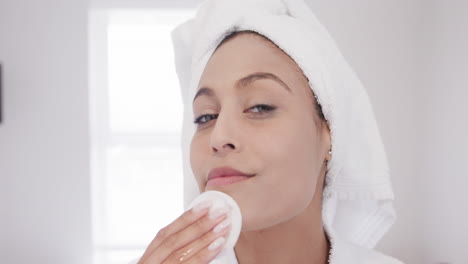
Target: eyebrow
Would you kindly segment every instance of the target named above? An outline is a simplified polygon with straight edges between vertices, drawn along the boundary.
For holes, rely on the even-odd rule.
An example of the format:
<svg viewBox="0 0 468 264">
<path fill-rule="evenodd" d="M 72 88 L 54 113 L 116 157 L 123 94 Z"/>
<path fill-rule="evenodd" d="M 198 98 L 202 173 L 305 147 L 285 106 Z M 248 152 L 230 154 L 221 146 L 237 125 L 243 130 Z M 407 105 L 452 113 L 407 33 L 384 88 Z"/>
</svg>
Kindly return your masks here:
<svg viewBox="0 0 468 264">
<path fill-rule="evenodd" d="M 270 79 L 278 83 L 290 93 L 292 94 L 292 91 L 286 83 L 279 78 L 279 77 L 272 73 L 264 72 L 255 72 L 236 81 L 236 82 L 235 86 L 239 88 L 240 87 L 246 87 L 255 81 L 262 79 Z M 195 95 L 192 103 L 194 102 L 197 97 L 204 95 L 211 97 L 213 97 L 215 93 L 211 88 L 206 87 L 202 87 L 197 91 L 196 95 Z"/>
</svg>

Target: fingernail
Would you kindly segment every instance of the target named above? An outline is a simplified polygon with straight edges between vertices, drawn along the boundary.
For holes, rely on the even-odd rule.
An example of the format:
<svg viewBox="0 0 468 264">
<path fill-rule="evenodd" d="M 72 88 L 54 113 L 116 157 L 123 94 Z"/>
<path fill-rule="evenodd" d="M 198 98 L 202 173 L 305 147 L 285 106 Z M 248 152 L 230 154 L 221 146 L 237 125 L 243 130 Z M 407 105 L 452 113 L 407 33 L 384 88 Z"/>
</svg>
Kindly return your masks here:
<svg viewBox="0 0 468 264">
<path fill-rule="evenodd" d="M 222 214 L 227 213 L 228 209 L 228 208 L 224 206 L 220 208 L 212 208 L 209 213 L 209 218 L 211 219 L 215 219 L 222 215 Z"/>
<path fill-rule="evenodd" d="M 205 201 L 203 202 L 202 202 L 194 206 L 192 209 L 193 212 L 196 213 L 206 208 L 209 208 L 211 206 L 211 202 L 209 201 Z"/>
<path fill-rule="evenodd" d="M 215 233 L 218 233 L 224 229 L 228 226 L 230 225 L 231 221 L 230 217 L 229 217 L 223 221 L 216 226 L 213 230 Z"/>
<path fill-rule="evenodd" d="M 225 238 L 224 237 L 220 237 L 218 238 L 209 245 L 208 249 L 210 250 L 214 250 L 218 248 L 220 246 L 225 242 Z"/>
</svg>

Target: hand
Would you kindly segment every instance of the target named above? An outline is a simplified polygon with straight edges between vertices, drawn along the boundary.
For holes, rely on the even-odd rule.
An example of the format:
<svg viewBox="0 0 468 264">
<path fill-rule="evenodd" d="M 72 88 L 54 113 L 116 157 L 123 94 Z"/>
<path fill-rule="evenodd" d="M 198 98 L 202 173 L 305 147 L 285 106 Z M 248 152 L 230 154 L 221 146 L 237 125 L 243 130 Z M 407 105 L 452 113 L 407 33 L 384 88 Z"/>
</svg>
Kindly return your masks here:
<svg viewBox="0 0 468 264">
<path fill-rule="evenodd" d="M 214 210 L 209 214 L 209 208 L 202 208 L 198 207 L 198 211 L 191 209 L 185 212 L 170 224 L 160 230 L 156 236 L 149 245 L 137 264 L 161 264 L 184 263 L 207 264 L 216 257 L 221 250 L 229 232 L 229 228 L 225 228 L 230 225 L 226 209 L 220 209 Z"/>
</svg>

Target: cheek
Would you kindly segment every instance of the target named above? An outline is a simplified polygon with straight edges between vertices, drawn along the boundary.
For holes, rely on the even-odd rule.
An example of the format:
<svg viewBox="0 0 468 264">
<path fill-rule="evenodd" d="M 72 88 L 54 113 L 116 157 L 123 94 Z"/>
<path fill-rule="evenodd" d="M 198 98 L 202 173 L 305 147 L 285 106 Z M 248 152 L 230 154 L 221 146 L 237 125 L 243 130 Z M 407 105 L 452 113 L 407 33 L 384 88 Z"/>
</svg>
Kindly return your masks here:
<svg viewBox="0 0 468 264">
<path fill-rule="evenodd" d="M 316 181 L 317 164 L 317 160 L 320 147 L 316 139 L 315 128 L 308 120 L 303 121 L 295 120 L 281 126 L 275 134 L 275 139 L 271 138 L 267 141 L 275 143 L 270 143 L 264 152 L 269 158 L 270 165 L 273 170 L 278 172 L 276 176 L 278 183 L 282 183 L 286 186 L 308 187 Z"/>
<path fill-rule="evenodd" d="M 264 169 L 263 177 L 255 188 L 259 191 L 255 193 L 258 203 L 254 207 L 250 218 L 252 229 L 270 226 L 286 221 L 301 213 L 309 205 L 313 198 L 318 175 L 317 169 L 317 143 L 313 142 L 314 134 L 304 132 L 304 127 L 300 129 L 292 124 L 288 124 L 287 129 L 280 128 L 274 133 L 270 133 L 269 137 L 257 143 L 258 149 L 262 149 L 261 153 L 256 153 L 262 157 Z M 258 208 L 266 208 L 262 213 L 258 213 Z"/>
<path fill-rule="evenodd" d="M 276 148 L 271 151 L 272 163 L 271 169 L 275 176 L 274 182 L 279 186 L 284 186 L 281 191 L 282 192 L 286 202 L 293 204 L 302 204 L 312 199 L 314 193 L 316 180 L 316 153 L 314 144 L 310 139 L 314 136 L 310 134 L 306 135 L 304 132 L 296 133 L 294 130 L 284 131 L 282 138 L 278 139 L 279 143 Z"/>
<path fill-rule="evenodd" d="M 206 158 L 206 154 L 205 156 L 204 151 L 206 147 L 203 142 L 203 138 L 199 136 L 194 136 L 192 139 L 190 146 L 190 163 L 192 171 L 201 191 L 203 191 L 204 185 L 204 176 L 205 172 L 202 164 L 206 164 L 205 160 Z"/>
</svg>

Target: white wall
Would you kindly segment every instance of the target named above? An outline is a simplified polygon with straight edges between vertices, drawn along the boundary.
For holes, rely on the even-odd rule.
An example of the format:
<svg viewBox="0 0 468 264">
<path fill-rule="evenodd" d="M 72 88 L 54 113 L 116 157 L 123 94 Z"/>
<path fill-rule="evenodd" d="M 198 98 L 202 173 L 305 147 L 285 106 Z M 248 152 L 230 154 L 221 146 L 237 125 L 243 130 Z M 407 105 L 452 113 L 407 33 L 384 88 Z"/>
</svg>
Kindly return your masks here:
<svg viewBox="0 0 468 264">
<path fill-rule="evenodd" d="M 452 263 L 468 263 L 468 185 L 467 153 L 468 145 L 468 31 L 468 1 L 457 0 L 441 1 L 431 0 L 431 11 L 424 16 L 425 25 L 421 40 L 420 65 L 421 72 L 420 85 L 415 100 L 422 103 L 418 115 L 422 121 L 418 146 L 417 182 L 421 192 L 421 233 L 420 239 L 423 250 L 422 254 L 424 263 L 431 263 L 442 260 Z"/>
<path fill-rule="evenodd" d="M 468 183 L 468 174 L 465 162 L 468 145 L 467 91 L 468 83 L 468 39 L 466 28 L 468 21 L 468 2 L 461 0 L 440 1 L 398 0 L 308 1 L 319 18 L 328 29 L 368 90 L 387 151 L 392 171 L 399 219 L 377 248 L 408 263 L 435 263 L 444 261 L 461 264 L 468 263 L 468 253 L 465 248 L 468 241 L 468 225 L 464 224 L 468 217 L 468 195 L 464 190 Z M 0 263 L 90 263 L 91 226 L 89 196 L 87 72 L 87 0 L 0 0 L 0 60 L 4 67 L 4 120 L 0 127 Z M 119 1 L 95 0 L 93 6 L 107 6 Z M 143 6 L 153 6 L 155 2 L 142 0 Z M 128 6 L 128 1 L 121 1 L 118 5 Z M 193 7 L 196 1 L 184 1 Z"/>
<path fill-rule="evenodd" d="M 88 154 L 87 57 L 87 1 L 65 0 L 43 0 L 39 1 L 15 0 L 0 0 L 0 60 L 3 65 L 3 101 L 4 119 L 0 127 L 0 202 L 1 208 L 0 225 L 0 263 L 57 263 L 77 264 L 90 263 L 90 245 L 91 241 Z"/>
</svg>

